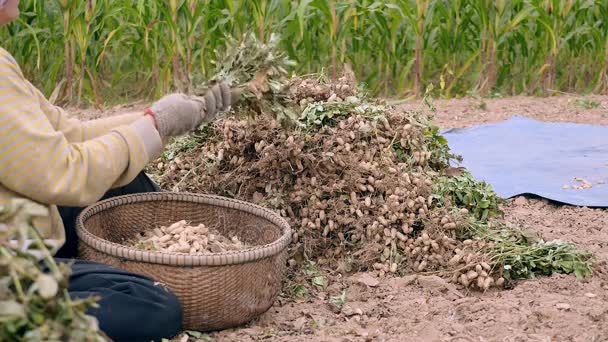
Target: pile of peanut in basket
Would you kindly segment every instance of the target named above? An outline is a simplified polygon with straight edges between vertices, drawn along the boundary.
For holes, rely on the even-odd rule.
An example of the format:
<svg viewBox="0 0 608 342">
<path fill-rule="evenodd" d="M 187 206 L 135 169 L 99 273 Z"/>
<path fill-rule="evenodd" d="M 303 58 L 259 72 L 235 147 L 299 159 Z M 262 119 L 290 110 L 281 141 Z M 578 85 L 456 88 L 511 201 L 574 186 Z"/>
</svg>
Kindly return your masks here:
<svg viewBox="0 0 608 342">
<path fill-rule="evenodd" d="M 195 225 L 190 225 L 186 220 L 181 220 L 170 225 L 158 227 L 139 235 L 130 241 L 129 245 L 142 250 L 192 254 L 219 253 L 230 251 L 240 250 L 249 247 L 239 240 L 237 236 L 233 236 L 229 238 L 212 229 L 210 229 L 203 224 Z"/>
</svg>

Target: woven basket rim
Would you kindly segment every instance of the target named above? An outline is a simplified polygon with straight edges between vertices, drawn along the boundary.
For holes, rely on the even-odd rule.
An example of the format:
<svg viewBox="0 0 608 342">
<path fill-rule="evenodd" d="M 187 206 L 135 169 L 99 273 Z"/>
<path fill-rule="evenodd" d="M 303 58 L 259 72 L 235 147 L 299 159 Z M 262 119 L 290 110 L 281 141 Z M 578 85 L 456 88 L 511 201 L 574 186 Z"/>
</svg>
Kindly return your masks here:
<svg viewBox="0 0 608 342">
<path fill-rule="evenodd" d="M 173 266 L 221 266 L 241 264 L 252 262 L 276 255 L 285 249 L 291 242 L 292 230 L 287 221 L 274 212 L 255 204 L 225 197 L 214 195 L 192 193 L 156 192 L 123 195 L 103 200 L 87 207 L 78 215 L 76 222 L 76 229 L 79 239 L 95 250 L 109 255 L 127 260 Z M 255 246 L 237 251 L 230 251 L 221 253 L 191 254 L 152 251 L 144 251 L 103 239 L 93 234 L 86 229 L 84 222 L 91 217 L 108 209 L 133 203 L 152 202 L 161 202 L 164 201 L 192 202 L 239 210 L 262 218 L 279 227 L 282 231 L 282 235 L 276 240 L 268 244 Z"/>
</svg>

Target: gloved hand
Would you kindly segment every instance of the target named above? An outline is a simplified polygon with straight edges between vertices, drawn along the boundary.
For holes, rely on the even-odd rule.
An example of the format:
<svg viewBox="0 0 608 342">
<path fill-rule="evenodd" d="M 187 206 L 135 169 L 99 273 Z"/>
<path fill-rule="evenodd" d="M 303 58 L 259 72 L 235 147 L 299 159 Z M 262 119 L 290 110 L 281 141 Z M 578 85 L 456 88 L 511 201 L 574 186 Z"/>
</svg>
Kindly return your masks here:
<svg viewBox="0 0 608 342">
<path fill-rule="evenodd" d="M 153 104 L 146 113 L 152 114 L 155 119 L 157 128 L 161 137 L 178 136 L 189 132 L 197 128 L 200 124 L 214 120 L 218 112 L 226 110 L 236 101 L 236 97 L 228 86 L 222 82 L 211 87 L 203 97 L 191 96 L 179 93 L 170 94 L 165 96 Z"/>
<path fill-rule="evenodd" d="M 222 83 L 218 83 L 213 86 L 208 90 L 204 96 L 205 104 L 205 114 L 202 119 L 203 122 L 209 122 L 215 119 L 217 113 L 227 110 L 237 99 L 233 99 L 233 91 L 226 84 Z"/>
</svg>

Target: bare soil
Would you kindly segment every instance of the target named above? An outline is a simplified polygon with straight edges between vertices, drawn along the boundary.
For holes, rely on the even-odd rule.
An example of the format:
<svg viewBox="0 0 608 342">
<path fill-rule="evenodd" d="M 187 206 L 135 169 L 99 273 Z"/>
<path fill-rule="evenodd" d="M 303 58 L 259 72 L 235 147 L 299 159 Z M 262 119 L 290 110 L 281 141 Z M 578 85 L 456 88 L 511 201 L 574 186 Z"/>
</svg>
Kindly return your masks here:
<svg viewBox="0 0 608 342">
<path fill-rule="evenodd" d="M 503 206 L 506 220 L 520 225 L 540 234 L 545 240 L 559 239 L 575 242 L 579 247 L 594 252 L 597 260 L 596 271 L 590 280 L 578 280 L 573 276 L 557 275 L 518 282 L 513 289 L 462 293 L 441 279 L 433 276 L 414 275 L 397 278 L 386 277 L 381 279 L 365 273 L 342 277 L 332 270 L 324 270 L 330 283 L 326 290 L 315 292 L 306 300 L 298 301 L 282 296 L 269 311 L 246 326 L 210 334 L 211 339 L 219 341 L 255 341 L 260 340 L 283 341 L 608 341 L 608 210 L 556 205 L 543 199 L 518 197 Z M 436 108 L 435 121 L 441 128 L 464 127 L 508 119 L 512 115 L 520 115 L 544 121 L 608 124 L 608 96 L 594 96 L 586 99 L 597 102 L 598 108 L 586 109 L 575 102 L 582 97 L 561 96 L 548 98 L 517 97 L 479 100 L 471 98 L 435 101 Z M 345 303 L 341 309 L 331 303 L 330 297 L 339 295 L 345 290 Z M 141 105 L 118 109 L 122 112 L 141 109 Z M 415 108 L 419 103 L 403 104 L 403 108 Z M 94 111 L 85 116 L 91 118 L 99 116 Z"/>
<path fill-rule="evenodd" d="M 513 115 L 525 116 L 533 119 L 550 122 L 572 122 L 576 123 L 608 125 L 608 96 L 581 96 L 565 95 L 567 96 L 538 97 L 519 96 L 493 99 L 467 98 L 433 101 L 436 108 L 434 123 L 443 128 L 459 128 L 482 124 L 498 122 L 509 119 Z M 414 109 L 421 105 L 417 102 L 411 102 L 400 106 L 405 109 Z M 588 109 L 583 106 L 585 101 L 592 106 L 598 107 Z"/>
</svg>

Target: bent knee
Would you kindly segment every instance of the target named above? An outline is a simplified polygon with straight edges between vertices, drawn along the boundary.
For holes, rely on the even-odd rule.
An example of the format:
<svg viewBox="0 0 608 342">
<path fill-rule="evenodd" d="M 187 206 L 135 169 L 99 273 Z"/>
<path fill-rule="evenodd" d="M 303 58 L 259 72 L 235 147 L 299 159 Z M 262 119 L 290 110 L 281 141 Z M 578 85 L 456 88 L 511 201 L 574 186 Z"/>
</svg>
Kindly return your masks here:
<svg viewBox="0 0 608 342">
<path fill-rule="evenodd" d="M 176 295 L 169 290 L 161 286 L 155 285 L 154 287 L 158 293 L 154 308 L 149 308 L 154 312 L 149 318 L 148 329 L 156 338 L 161 337 L 169 338 L 178 334 L 182 329 L 182 307 Z M 158 307 L 161 307 L 159 311 Z"/>
<path fill-rule="evenodd" d="M 170 328 L 170 330 L 176 334 L 181 331 L 182 327 L 182 307 L 180 302 L 176 295 L 172 292 L 167 290 L 162 290 L 166 292 L 166 299 L 165 303 L 167 316 L 166 317 L 166 321 Z"/>
<path fill-rule="evenodd" d="M 115 341 L 132 341 L 136 342 L 161 341 L 161 339 L 175 337 L 182 329 L 182 309 L 179 301 L 175 294 L 161 286 L 154 285 L 150 283 L 146 284 L 138 283 L 130 283 L 120 295 L 114 294 L 100 300 L 100 312 L 96 315 L 100 321 L 100 327 Z"/>
</svg>

